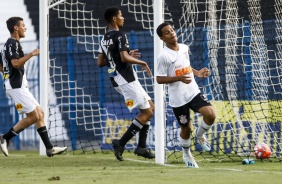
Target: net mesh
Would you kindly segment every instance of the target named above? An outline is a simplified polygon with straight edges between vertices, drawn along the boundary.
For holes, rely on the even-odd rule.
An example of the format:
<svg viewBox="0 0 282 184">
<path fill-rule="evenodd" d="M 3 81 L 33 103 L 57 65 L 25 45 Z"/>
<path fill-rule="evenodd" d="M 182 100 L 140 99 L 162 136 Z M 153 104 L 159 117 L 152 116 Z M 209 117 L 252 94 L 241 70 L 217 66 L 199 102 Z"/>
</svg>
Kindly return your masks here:
<svg viewBox="0 0 282 184">
<path fill-rule="evenodd" d="M 197 141 L 193 137 L 191 149 L 194 155 L 199 155 L 205 158 L 212 158 L 221 159 L 225 156 L 231 159 L 238 157 L 253 155 L 253 148 L 257 143 L 264 142 L 270 145 L 273 152 L 272 157 L 280 158 L 281 150 L 281 50 L 281 27 L 282 3 L 277 0 L 254 0 L 250 1 L 240 0 L 166 0 L 164 8 L 165 21 L 171 23 L 176 31 L 180 42 L 188 45 L 191 64 L 196 70 L 207 66 L 212 74 L 206 79 L 196 79 L 202 91 L 214 106 L 217 116 L 216 122 L 206 135 L 212 147 L 211 153 L 203 153 Z M 147 62 L 153 72 L 153 38 L 154 34 L 153 25 L 153 7 L 152 0 L 141 1 L 135 0 L 122 0 L 120 4 L 110 0 L 99 2 L 87 0 L 67 0 L 51 8 L 49 17 L 50 89 L 49 94 L 50 104 L 49 131 L 52 140 L 76 150 L 88 151 L 105 150 L 111 149 L 111 139 L 120 137 L 131 123 L 133 118 L 138 114 L 137 110 L 130 113 L 126 107 L 123 98 L 112 88 L 105 69 L 96 67 L 99 42 L 106 30 L 106 25 L 103 19 L 103 10 L 110 5 L 116 5 L 121 8 L 125 21 L 124 31 L 127 35 L 131 49 L 139 49 L 142 54 L 141 59 Z M 178 139 L 180 129 L 167 100 L 167 93 L 165 103 L 166 126 L 166 155 L 168 159 L 177 160 L 181 158 L 181 150 Z M 153 100 L 154 85 L 153 78 L 149 78 L 139 66 L 135 66 L 140 82 Z M 150 149 L 154 149 L 154 124 L 159 122 L 153 118 L 147 143 Z M 191 112 L 193 130 L 201 123 L 203 117 L 199 114 Z M 130 150 L 135 149 L 138 135 L 126 145 L 126 149 Z M 51 5 L 59 1 L 49 1 Z"/>
</svg>

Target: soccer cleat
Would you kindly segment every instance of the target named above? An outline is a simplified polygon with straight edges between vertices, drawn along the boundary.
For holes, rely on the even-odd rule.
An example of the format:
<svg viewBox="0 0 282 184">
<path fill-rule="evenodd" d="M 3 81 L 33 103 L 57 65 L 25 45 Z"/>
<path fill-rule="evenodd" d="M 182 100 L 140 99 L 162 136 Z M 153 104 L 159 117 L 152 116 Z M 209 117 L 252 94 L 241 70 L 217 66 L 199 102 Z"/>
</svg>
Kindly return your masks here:
<svg viewBox="0 0 282 184">
<path fill-rule="evenodd" d="M 194 159 L 195 158 L 191 155 L 192 156 L 184 156 L 183 154 L 183 160 L 188 168 L 199 168 L 199 167 Z"/>
<path fill-rule="evenodd" d="M 147 148 L 142 148 L 138 147 L 134 150 L 134 154 L 139 155 L 137 156 L 141 156 L 145 158 L 151 159 L 155 158 L 155 155 L 148 150 Z"/>
<path fill-rule="evenodd" d="M 197 133 L 197 129 L 195 129 L 194 132 L 194 136 L 198 138 L 199 142 L 203 150 L 209 152 L 211 149 L 211 147 L 208 141 L 207 140 L 205 135 L 204 134 L 201 139 L 200 137 L 199 139 L 196 134 Z"/>
<path fill-rule="evenodd" d="M 8 141 L 5 141 L 7 140 L 3 138 L 3 134 L 1 134 L 0 137 L 1 149 L 4 155 L 7 156 L 8 156 L 8 147 L 7 149 L 8 145 Z"/>
<path fill-rule="evenodd" d="M 115 139 L 111 141 L 113 142 L 112 143 L 114 151 L 116 157 L 119 161 L 123 161 L 124 160 L 122 156 L 122 155 L 124 151 L 124 147 L 123 147 L 119 144 L 119 140 Z"/>
<path fill-rule="evenodd" d="M 67 149 L 67 147 L 55 147 L 55 145 L 52 149 L 48 149 L 47 148 L 46 153 L 48 157 L 53 157 L 54 155 L 58 155 L 66 151 Z"/>
<path fill-rule="evenodd" d="M 202 138 L 200 138 L 199 142 L 200 140 L 200 144 L 203 150 L 209 152 L 211 149 L 211 147 L 208 141 L 207 140 L 205 135 L 204 134 Z"/>
</svg>

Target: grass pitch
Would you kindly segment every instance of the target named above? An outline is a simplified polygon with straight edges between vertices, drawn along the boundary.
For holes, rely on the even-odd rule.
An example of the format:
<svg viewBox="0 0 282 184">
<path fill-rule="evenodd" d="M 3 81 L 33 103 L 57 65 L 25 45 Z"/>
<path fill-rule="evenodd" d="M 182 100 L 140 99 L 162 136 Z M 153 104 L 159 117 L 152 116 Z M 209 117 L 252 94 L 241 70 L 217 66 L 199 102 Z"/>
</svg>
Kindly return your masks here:
<svg viewBox="0 0 282 184">
<path fill-rule="evenodd" d="M 43 184 L 47 183 L 69 184 L 125 184 L 169 184 L 188 183 L 193 184 L 197 183 L 218 184 L 236 184 L 243 183 L 250 184 L 254 183 L 258 184 L 263 183 L 280 184 L 282 180 L 282 163 L 278 162 L 263 161 L 263 162 L 256 160 L 256 163 L 252 165 L 242 165 L 241 161 L 231 162 L 214 162 L 202 161 L 198 163 L 200 168 L 196 169 L 185 168 L 184 163 L 161 165 L 155 164 L 153 160 L 144 159 L 136 156 L 132 153 L 124 153 L 125 161 L 121 162 L 115 159 L 113 152 L 107 154 L 97 153 L 95 154 L 91 153 L 75 155 L 71 152 L 50 158 L 46 156 L 39 156 L 37 152 L 11 151 L 9 157 L 5 157 L 4 155 L 0 154 L 0 184 L 5 184 L 9 183 L 18 184 Z"/>
</svg>

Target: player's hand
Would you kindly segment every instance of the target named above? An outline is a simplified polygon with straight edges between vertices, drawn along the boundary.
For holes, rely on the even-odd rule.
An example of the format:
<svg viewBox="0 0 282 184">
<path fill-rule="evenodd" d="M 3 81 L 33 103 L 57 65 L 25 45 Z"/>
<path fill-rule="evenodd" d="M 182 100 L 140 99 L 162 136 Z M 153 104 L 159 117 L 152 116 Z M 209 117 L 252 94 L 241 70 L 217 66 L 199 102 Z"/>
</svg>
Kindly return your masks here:
<svg viewBox="0 0 282 184">
<path fill-rule="evenodd" d="M 137 59 L 140 58 L 141 54 L 142 53 L 138 52 L 138 49 L 133 49 L 135 50 L 131 50 L 129 53 L 129 55 Z"/>
<path fill-rule="evenodd" d="M 183 82 L 183 83 L 187 84 L 191 83 L 192 79 L 190 75 L 185 74 L 181 76 L 179 76 L 179 81 Z"/>
<path fill-rule="evenodd" d="M 203 68 L 200 70 L 199 71 L 198 77 L 205 78 L 209 76 L 210 74 L 210 73 L 209 69 L 205 68 Z"/>
<path fill-rule="evenodd" d="M 145 69 L 149 77 L 153 76 L 152 75 L 152 72 L 151 71 L 146 62 L 143 66 L 142 64 L 142 68 L 143 72 Z"/>
<path fill-rule="evenodd" d="M 36 56 L 40 54 L 40 50 L 37 48 L 31 52 L 32 56 Z"/>
</svg>

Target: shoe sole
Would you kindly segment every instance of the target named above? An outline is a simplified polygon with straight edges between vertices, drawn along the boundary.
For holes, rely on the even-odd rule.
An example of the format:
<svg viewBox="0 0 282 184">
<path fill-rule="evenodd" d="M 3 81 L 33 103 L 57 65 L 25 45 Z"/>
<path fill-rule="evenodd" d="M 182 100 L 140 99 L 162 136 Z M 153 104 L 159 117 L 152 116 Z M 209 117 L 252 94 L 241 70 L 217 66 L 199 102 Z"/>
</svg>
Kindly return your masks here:
<svg viewBox="0 0 282 184">
<path fill-rule="evenodd" d="M 2 153 L 6 156 L 8 156 L 8 154 L 6 154 L 1 148 Z"/>
<path fill-rule="evenodd" d="M 156 157 L 147 157 L 143 155 L 136 153 L 134 153 L 135 155 L 143 157 L 149 159 L 154 159 Z"/>
</svg>

